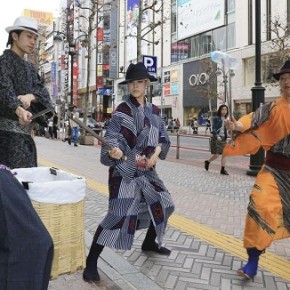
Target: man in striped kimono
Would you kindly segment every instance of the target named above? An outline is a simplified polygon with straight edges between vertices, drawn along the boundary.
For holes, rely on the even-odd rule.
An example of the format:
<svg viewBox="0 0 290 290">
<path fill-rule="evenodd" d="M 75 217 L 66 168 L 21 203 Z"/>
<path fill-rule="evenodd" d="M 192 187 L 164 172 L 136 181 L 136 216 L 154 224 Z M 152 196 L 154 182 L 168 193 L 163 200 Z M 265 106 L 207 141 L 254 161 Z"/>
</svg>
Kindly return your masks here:
<svg viewBox="0 0 290 290">
<path fill-rule="evenodd" d="M 168 219 L 174 210 L 174 204 L 170 194 L 157 174 L 155 166 L 159 158 L 165 159 L 169 149 L 170 143 L 163 120 L 160 116 L 160 109 L 147 101 L 145 95 L 146 89 L 151 81 L 157 80 L 148 73 L 143 63 L 129 65 L 126 74 L 126 79 L 122 82 L 128 84 L 130 95 L 127 100 L 118 106 L 106 131 L 105 139 L 112 147 L 103 145 L 101 153 L 101 162 L 109 167 L 109 208 L 106 216 L 97 228 L 86 263 L 86 268 L 83 274 L 83 279 L 88 282 L 95 282 L 100 280 L 97 268 L 97 259 L 105 246 L 117 249 L 130 250 L 132 245 L 135 232 L 138 227 L 138 215 L 141 201 L 145 200 L 151 220 L 142 248 L 143 251 L 152 251 L 159 254 L 170 255 L 170 250 L 161 246 Z"/>
</svg>

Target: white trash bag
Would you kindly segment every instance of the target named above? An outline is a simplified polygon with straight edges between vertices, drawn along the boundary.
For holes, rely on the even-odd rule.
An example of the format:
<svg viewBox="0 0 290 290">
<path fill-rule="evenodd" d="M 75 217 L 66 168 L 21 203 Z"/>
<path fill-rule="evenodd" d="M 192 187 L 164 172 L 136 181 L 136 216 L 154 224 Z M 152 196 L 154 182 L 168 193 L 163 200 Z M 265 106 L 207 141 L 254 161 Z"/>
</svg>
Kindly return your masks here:
<svg viewBox="0 0 290 290">
<path fill-rule="evenodd" d="M 30 199 L 38 202 L 59 204 L 76 203 L 84 199 L 85 195 L 86 187 L 86 181 L 84 177 L 77 176 L 55 168 L 43 167 L 34 167 L 30 168 L 18 168 L 12 170 L 19 182 L 21 182 L 29 195 Z"/>
</svg>

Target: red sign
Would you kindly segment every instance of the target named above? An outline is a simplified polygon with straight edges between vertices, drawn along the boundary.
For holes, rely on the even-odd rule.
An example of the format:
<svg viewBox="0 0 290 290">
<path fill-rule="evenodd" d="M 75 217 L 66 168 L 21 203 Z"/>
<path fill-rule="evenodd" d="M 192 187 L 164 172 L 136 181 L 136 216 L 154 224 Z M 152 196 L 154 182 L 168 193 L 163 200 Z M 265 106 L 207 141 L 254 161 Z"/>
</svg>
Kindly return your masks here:
<svg viewBox="0 0 290 290">
<path fill-rule="evenodd" d="M 96 85 L 97 88 L 102 88 L 103 86 L 103 77 L 101 76 L 97 76 Z"/>
<path fill-rule="evenodd" d="M 104 38 L 103 33 L 103 28 L 98 27 L 97 30 L 97 41 L 103 41 Z"/>
</svg>

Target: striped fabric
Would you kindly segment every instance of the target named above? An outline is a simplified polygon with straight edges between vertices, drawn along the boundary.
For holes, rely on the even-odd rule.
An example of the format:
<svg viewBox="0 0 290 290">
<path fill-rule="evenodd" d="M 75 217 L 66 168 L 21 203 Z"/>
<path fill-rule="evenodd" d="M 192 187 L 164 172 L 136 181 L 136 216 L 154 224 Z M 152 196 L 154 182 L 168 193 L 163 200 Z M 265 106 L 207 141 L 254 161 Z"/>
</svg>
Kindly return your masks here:
<svg viewBox="0 0 290 290">
<path fill-rule="evenodd" d="M 155 168 L 149 169 L 141 168 L 137 168 L 136 163 L 136 155 L 144 155 L 150 158 L 158 144 L 162 144 L 162 151 L 159 155 L 160 159 L 165 159 L 169 149 L 170 143 L 163 121 L 160 116 L 160 110 L 155 106 L 147 102 L 145 106 L 141 106 L 134 97 L 130 96 L 127 100 L 118 106 L 107 129 L 104 137 L 106 141 L 114 147 L 119 147 L 123 152 L 127 160 L 114 160 L 109 157 L 107 145 L 102 147 L 101 156 L 101 162 L 105 165 L 109 166 L 109 205 L 108 212 L 98 228 L 95 237 L 96 243 L 113 248 L 127 250 L 131 248 L 137 225 L 138 212 L 140 208 L 140 201 L 143 195 L 148 206 L 148 210 L 156 230 L 157 236 L 158 244 L 161 245 L 168 219 L 174 210 L 174 204 L 170 194 L 161 180 L 158 175 Z"/>
</svg>

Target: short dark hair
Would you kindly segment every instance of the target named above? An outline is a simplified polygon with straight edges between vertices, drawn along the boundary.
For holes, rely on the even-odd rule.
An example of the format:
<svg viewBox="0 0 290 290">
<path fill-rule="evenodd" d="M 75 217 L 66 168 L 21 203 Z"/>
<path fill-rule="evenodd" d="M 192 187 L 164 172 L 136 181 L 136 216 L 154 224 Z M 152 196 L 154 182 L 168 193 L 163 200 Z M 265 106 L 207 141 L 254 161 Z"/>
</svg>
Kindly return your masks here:
<svg viewBox="0 0 290 290">
<path fill-rule="evenodd" d="M 13 42 L 12 32 L 13 34 L 13 32 L 17 34 L 18 36 L 20 35 L 22 31 L 25 31 L 23 30 L 13 30 L 15 31 L 11 31 L 9 34 L 8 39 L 6 46 L 7 48 L 9 45 L 12 46 Z"/>
</svg>

